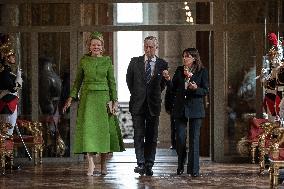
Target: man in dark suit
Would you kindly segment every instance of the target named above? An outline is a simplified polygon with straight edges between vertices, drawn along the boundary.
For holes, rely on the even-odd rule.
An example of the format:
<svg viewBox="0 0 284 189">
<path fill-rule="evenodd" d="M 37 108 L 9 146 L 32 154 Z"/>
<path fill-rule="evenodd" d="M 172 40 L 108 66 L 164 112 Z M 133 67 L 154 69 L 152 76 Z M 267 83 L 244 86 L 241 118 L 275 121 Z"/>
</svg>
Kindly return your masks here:
<svg viewBox="0 0 284 189">
<path fill-rule="evenodd" d="M 127 70 L 126 80 L 131 95 L 129 105 L 129 109 L 132 116 L 134 131 L 134 144 L 136 157 L 138 166 L 133 171 L 142 175 L 152 176 L 153 174 L 152 168 L 154 164 L 157 143 L 159 119 L 161 108 L 161 92 L 164 90 L 165 86 L 170 79 L 167 69 L 168 69 L 168 63 L 164 60 L 156 56 L 156 52 L 158 48 L 157 37 L 149 36 L 144 39 L 144 50 L 145 54 L 142 56 L 132 58 Z"/>
</svg>

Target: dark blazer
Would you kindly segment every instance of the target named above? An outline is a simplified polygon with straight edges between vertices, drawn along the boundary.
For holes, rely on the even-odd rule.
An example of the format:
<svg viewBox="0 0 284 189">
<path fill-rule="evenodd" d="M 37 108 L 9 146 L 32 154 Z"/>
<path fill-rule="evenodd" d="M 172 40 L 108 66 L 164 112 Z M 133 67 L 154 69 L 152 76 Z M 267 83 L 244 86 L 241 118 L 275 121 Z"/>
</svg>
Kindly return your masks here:
<svg viewBox="0 0 284 189">
<path fill-rule="evenodd" d="M 174 103 L 173 112 L 173 116 L 176 118 L 181 118 L 185 116 L 185 117 L 190 118 L 201 118 L 205 117 L 204 101 L 203 97 L 207 95 L 209 92 L 209 88 L 208 73 L 207 69 L 203 68 L 199 71 L 196 71 L 193 75 L 190 81 L 194 81 L 197 85 L 199 87 L 195 90 L 185 89 L 185 77 L 183 73 L 183 66 L 179 66 L 176 70 L 172 80 L 172 91 L 175 96 Z"/>
<path fill-rule="evenodd" d="M 145 74 L 145 67 L 144 56 L 140 56 L 138 57 L 133 57 L 130 62 L 127 71 L 126 80 L 131 96 L 130 95 L 129 109 L 132 115 L 136 115 L 144 113 L 144 109 L 143 105 L 146 99 L 147 101 L 150 113 L 153 116 L 159 116 L 161 109 L 161 93 L 164 89 L 166 84 L 167 83 L 162 74 L 163 71 L 168 69 L 168 63 L 164 60 L 160 58 L 156 57 L 156 62 L 153 76 L 148 84 L 146 83 Z"/>
<path fill-rule="evenodd" d="M 18 102 L 18 97 L 14 94 L 12 94 L 16 92 L 16 88 L 17 84 L 15 83 L 16 77 L 17 76 L 13 74 L 10 66 L 6 65 L 0 65 L 0 98 L 0 114 L 11 114 L 15 111 L 16 107 L 16 105 Z M 9 92 L 2 94 L 1 95 L 1 91 L 7 90 Z"/>
<path fill-rule="evenodd" d="M 16 88 L 15 90 L 16 85 L 15 81 L 16 79 L 16 75 L 13 74 L 10 66 L 6 65 L 2 65 L 4 66 L 2 68 L 0 64 L 0 82 L 1 80 L 0 85 L 0 90 L 7 90 L 13 93 L 16 92 Z"/>
</svg>

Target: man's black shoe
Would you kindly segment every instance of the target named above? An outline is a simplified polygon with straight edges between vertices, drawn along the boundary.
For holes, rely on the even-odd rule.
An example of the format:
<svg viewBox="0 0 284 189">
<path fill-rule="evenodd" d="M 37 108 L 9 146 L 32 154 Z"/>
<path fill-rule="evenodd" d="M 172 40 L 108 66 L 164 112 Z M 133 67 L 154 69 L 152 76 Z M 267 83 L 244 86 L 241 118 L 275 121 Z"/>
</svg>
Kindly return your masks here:
<svg viewBox="0 0 284 189">
<path fill-rule="evenodd" d="M 175 150 L 177 148 L 174 146 L 170 146 L 171 151 L 172 150 Z"/>
<path fill-rule="evenodd" d="M 183 165 L 182 167 L 178 167 L 177 171 L 177 175 L 179 175 L 183 174 L 184 170 L 184 169 Z"/>
<path fill-rule="evenodd" d="M 146 176 L 152 176 L 153 174 L 152 168 L 150 167 L 146 167 L 145 173 L 146 171 Z"/>
<path fill-rule="evenodd" d="M 135 167 L 134 171 L 135 173 L 139 173 L 141 176 L 145 174 L 145 166 L 143 165 L 138 165 L 140 166 Z"/>
</svg>

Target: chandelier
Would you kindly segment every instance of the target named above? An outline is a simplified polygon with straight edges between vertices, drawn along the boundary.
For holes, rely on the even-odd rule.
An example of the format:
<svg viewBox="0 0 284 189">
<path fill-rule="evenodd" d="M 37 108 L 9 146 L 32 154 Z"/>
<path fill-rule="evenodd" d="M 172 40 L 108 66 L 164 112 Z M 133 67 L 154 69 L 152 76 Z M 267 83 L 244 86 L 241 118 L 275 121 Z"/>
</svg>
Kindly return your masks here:
<svg viewBox="0 0 284 189">
<path fill-rule="evenodd" d="M 184 2 L 184 6 L 186 17 L 186 22 L 191 24 L 195 23 L 194 22 L 192 15 L 192 12 L 189 6 L 189 3 L 188 2 Z"/>
</svg>

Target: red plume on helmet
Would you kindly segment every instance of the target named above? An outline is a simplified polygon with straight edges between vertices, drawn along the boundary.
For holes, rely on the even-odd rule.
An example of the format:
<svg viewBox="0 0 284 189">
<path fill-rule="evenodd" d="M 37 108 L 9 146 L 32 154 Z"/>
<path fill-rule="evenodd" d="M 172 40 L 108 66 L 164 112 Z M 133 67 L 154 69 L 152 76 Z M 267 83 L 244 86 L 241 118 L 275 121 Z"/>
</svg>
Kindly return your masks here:
<svg viewBox="0 0 284 189">
<path fill-rule="evenodd" d="M 277 37 L 275 33 L 269 33 L 268 35 L 268 39 L 271 45 L 272 45 L 277 47 L 278 43 Z"/>
</svg>

